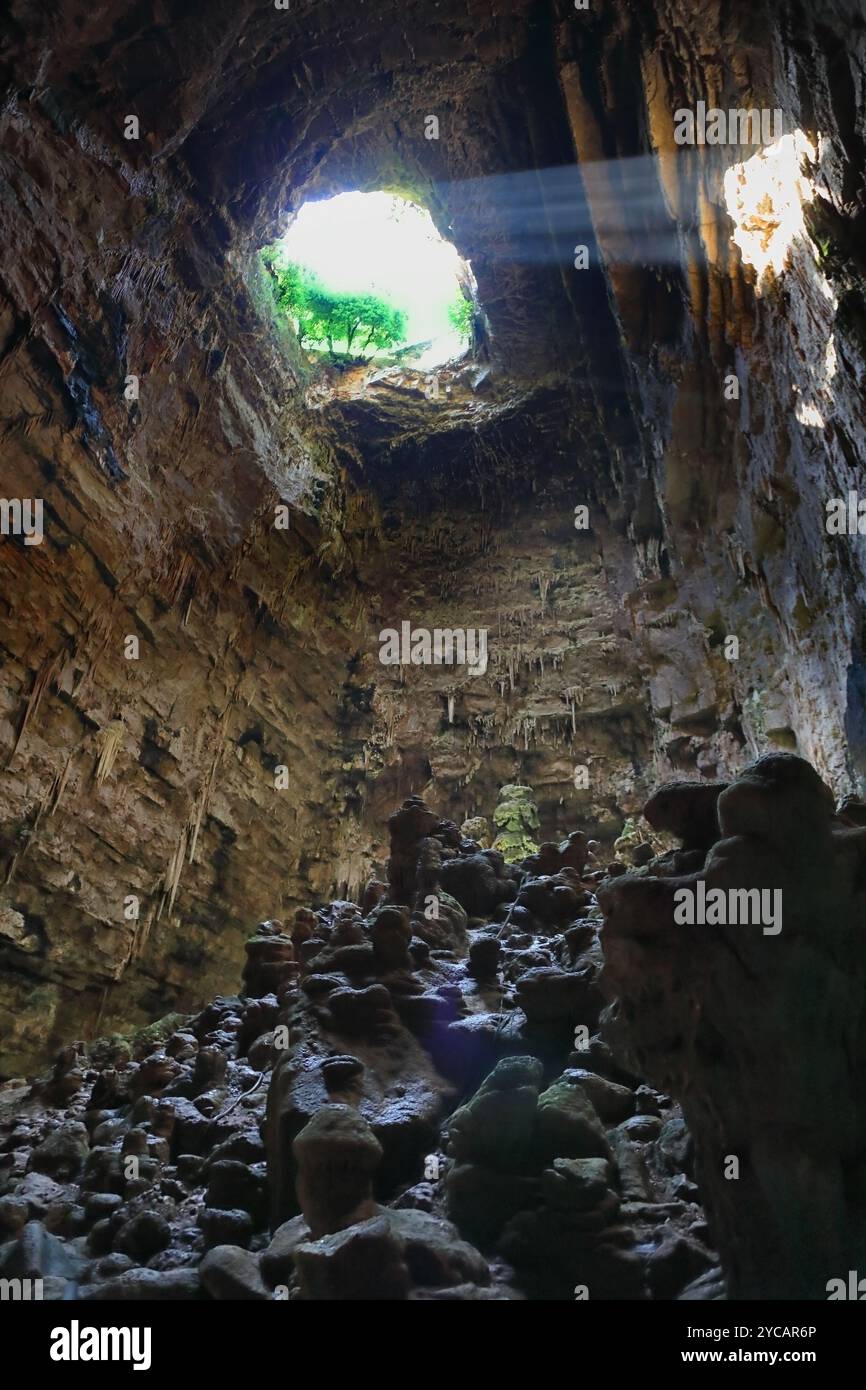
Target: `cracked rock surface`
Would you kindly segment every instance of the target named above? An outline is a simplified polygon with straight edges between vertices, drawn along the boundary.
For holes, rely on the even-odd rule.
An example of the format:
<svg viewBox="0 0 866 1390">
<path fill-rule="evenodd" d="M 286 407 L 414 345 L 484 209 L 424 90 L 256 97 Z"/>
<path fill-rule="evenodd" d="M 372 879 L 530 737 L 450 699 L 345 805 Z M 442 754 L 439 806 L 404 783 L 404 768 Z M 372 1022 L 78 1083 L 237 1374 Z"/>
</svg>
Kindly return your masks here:
<svg viewBox="0 0 866 1390">
<path fill-rule="evenodd" d="M 298 910 L 294 927 L 267 920 L 250 939 L 243 993 L 215 998 L 198 1016 L 174 1015 L 136 1034 L 68 1048 L 31 1088 L 7 1086 L 0 1096 L 0 1273 L 44 1278 L 48 1297 L 86 1299 L 396 1300 L 637 1299 L 720 1296 L 723 1282 L 694 1181 L 692 1147 L 677 1103 L 619 1063 L 596 1029 L 601 1009 L 598 886 L 604 870 L 539 877 L 532 863 L 506 865 L 413 798 L 390 818 L 395 855 L 388 880 L 402 884 L 402 903 L 368 890 L 369 912 L 348 901 Z M 469 929 L 445 936 L 424 913 L 450 866 L 464 871 L 447 879 Z M 496 946 L 479 965 L 478 941 Z M 560 851 L 574 857 L 575 834 Z"/>
</svg>

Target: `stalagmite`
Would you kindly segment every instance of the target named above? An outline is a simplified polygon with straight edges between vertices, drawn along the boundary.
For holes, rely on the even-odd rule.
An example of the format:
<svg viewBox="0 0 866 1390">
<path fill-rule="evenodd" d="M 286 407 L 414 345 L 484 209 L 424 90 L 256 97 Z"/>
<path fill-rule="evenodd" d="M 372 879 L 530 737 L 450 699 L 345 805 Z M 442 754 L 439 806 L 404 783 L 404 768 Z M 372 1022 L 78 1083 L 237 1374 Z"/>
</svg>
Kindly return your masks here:
<svg viewBox="0 0 866 1390">
<path fill-rule="evenodd" d="M 738 1299 L 736 1332 L 764 1300 L 861 1301 L 866 1262 L 863 914 L 866 897 L 866 512 L 864 54 L 861 3 L 629 0 L 617 5 L 316 0 L 316 5 L 107 0 L 101 5 L 15 5 L 2 29 L 0 373 L 0 1295 L 40 1279 L 45 1302 L 196 1301 L 202 1333 L 174 1339 L 171 1370 L 203 1379 L 231 1333 L 267 1367 L 274 1321 L 210 1323 L 217 1301 L 624 1301 L 656 1305 L 649 1339 L 630 1315 L 582 1320 L 579 1357 L 680 1355 L 659 1305 Z"/>
</svg>

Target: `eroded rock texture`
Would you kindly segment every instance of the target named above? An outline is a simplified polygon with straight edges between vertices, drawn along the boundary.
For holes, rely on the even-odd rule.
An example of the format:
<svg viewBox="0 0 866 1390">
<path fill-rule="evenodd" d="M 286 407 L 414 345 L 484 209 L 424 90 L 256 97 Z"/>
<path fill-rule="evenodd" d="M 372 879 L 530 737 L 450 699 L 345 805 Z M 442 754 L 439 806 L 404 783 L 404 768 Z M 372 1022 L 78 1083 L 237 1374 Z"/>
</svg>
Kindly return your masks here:
<svg viewBox="0 0 866 1390">
<path fill-rule="evenodd" d="M 551 824 L 573 792 L 573 763 L 593 760 L 598 775 L 582 798 L 603 833 L 616 834 L 650 746 L 649 725 L 618 591 L 630 563 L 625 539 L 574 532 L 573 506 L 607 487 L 608 452 L 581 328 L 544 238 L 526 261 L 502 206 L 482 196 L 472 180 L 571 160 L 570 138 L 558 108 L 524 121 L 554 71 L 548 36 L 536 31 L 527 8 L 479 17 L 379 6 L 349 17 L 342 5 L 281 10 L 249 3 L 206 14 L 179 2 L 152 16 L 120 2 L 95 14 L 44 18 L 22 5 L 11 14 L 4 51 L 2 360 L 3 494 L 44 500 L 46 537 L 40 547 L 0 540 L 2 575 L 2 1010 L 5 1075 L 29 1069 L 53 1042 L 205 999 L 238 978 L 246 923 L 324 894 L 355 891 L 388 850 L 378 831 L 395 800 L 427 788 L 458 823 L 506 782 L 532 776 Z M 351 394 L 310 382 L 291 335 L 273 319 L 255 255 L 305 197 L 395 182 L 426 202 L 476 267 L 489 331 L 483 361 L 447 374 L 436 406 L 410 371 Z M 488 627 L 497 638 L 487 676 L 413 671 L 406 686 L 377 662 L 380 627 L 401 619 Z M 599 268 L 588 278 L 600 372 L 621 375 Z M 451 130 L 437 145 L 423 138 L 423 117 L 433 102 L 449 106 Z M 275 529 L 275 506 L 290 507 L 289 529 Z M 125 139 L 127 113 L 139 119 L 140 139 Z"/>
<path fill-rule="evenodd" d="M 704 860 L 691 874 L 654 860 L 645 872 L 611 879 L 598 892 L 605 919 L 603 988 L 617 998 L 615 1026 L 627 1039 L 633 1066 L 680 1100 L 696 1145 L 696 1170 L 734 1298 L 823 1298 L 831 1281 L 862 1265 L 866 1243 L 864 1188 L 866 992 L 866 834 L 835 813 L 832 794 L 808 763 L 788 754 L 761 757 L 717 795 L 718 833 Z M 703 884 L 710 890 L 766 895 L 760 911 L 734 922 L 690 924 L 677 917 L 678 893 Z M 690 791 L 695 827 L 701 829 L 709 787 L 697 785 Z M 688 784 L 677 785 L 682 837 L 688 837 Z"/>
<path fill-rule="evenodd" d="M 828 796 L 866 792 L 863 537 L 826 533 L 826 501 L 857 489 L 864 443 L 864 22 L 860 0 L 629 0 L 580 12 L 567 0 L 324 3 L 110 4 L 34 8 L 21 0 L 2 21 L 0 360 L 3 497 L 44 501 L 45 539 L 0 536 L 0 1075 L 31 1074 L 62 1045 L 57 1071 L 6 1141 L 15 1180 L 5 1219 L 30 1232 L 8 1257 L 55 1267 L 96 1287 L 267 1297 L 266 1207 L 304 1254 L 284 1267 L 306 1297 L 353 1297 L 378 1260 L 392 1297 L 487 1296 L 497 1288 L 564 1295 L 571 1284 L 670 1297 L 711 1268 L 676 1105 L 642 1088 L 601 1043 L 599 915 L 588 895 L 616 837 L 622 868 L 649 860 L 651 873 L 611 880 L 608 967 L 636 1046 L 694 1116 L 706 1190 L 733 1288 L 757 1290 L 762 1239 L 778 1258 L 780 1289 L 813 1291 L 828 1260 L 849 1268 L 860 1239 L 859 803 L 834 820 Z M 473 268 L 479 290 L 475 350 L 430 381 L 411 368 L 316 376 L 271 305 L 256 256 L 306 198 L 387 186 L 418 198 Z M 801 160 L 792 242 L 760 279 L 754 261 L 787 219 L 790 186 L 770 183 L 749 213 L 753 149 L 675 143 L 675 112 L 698 104 L 777 110 Z M 325 1106 L 353 1106 L 383 1152 L 350 1212 L 365 1218 L 330 1231 L 315 1190 L 294 1181 L 315 1115 Z M 679 885 L 705 873 L 724 887 L 784 889 L 785 930 L 741 944 L 726 929 L 703 954 L 657 927 Z M 383 667 L 377 634 L 402 622 L 488 630 L 487 670 Z M 521 871 L 459 827 L 491 816 L 502 787 L 529 784 L 539 805 L 538 857 Z M 441 1146 L 451 1115 L 447 1210 L 394 1206 Z M 148 1023 L 182 1009 L 168 1039 L 139 1036 L 133 1056 L 87 1051 L 95 1038 Z M 271 1192 L 256 1126 L 270 1065 Z M 683 843 L 663 856 L 636 816 L 660 779 L 647 823 Z M 731 1244 L 738 1192 L 757 1213 L 749 1244 Z M 814 1193 L 800 1255 L 788 1259 L 792 1212 Z M 742 767 L 773 749 L 805 754 L 818 773 L 780 762 Z M 121 1145 L 148 1166 L 132 1188 L 119 1173 Z M 739 1186 L 718 1177 L 724 1144 L 741 1156 Z M 431 1254 L 456 1240 L 447 1219 L 484 1251 Z M 488 1150 L 478 1114 L 501 1122 L 502 1149 Z M 742 1108 L 718 1095 L 725 1076 L 742 1077 Z M 577 1024 L 595 1037 L 588 1054 L 568 1052 Z M 291 1045 L 276 1059 L 269 1034 L 283 1025 Z"/>
<path fill-rule="evenodd" d="M 530 861 L 508 866 L 413 798 L 390 817 L 396 856 L 389 877 L 402 884 L 403 903 L 369 891 L 367 912 L 347 900 L 297 911 L 294 926 L 265 921 L 249 941 L 242 995 L 216 998 L 199 1016 L 172 1016 L 135 1036 L 68 1048 L 29 1091 L 6 1089 L 0 1100 L 0 1274 L 44 1278 L 48 1298 L 125 1299 L 477 1300 L 715 1298 L 723 1281 L 694 1183 L 691 1146 L 678 1105 L 617 1062 L 597 1030 L 602 1005 L 597 883 L 605 871 L 571 867 L 578 835 L 545 848 L 549 875 Z M 408 854 L 410 830 L 427 830 Z"/>
</svg>

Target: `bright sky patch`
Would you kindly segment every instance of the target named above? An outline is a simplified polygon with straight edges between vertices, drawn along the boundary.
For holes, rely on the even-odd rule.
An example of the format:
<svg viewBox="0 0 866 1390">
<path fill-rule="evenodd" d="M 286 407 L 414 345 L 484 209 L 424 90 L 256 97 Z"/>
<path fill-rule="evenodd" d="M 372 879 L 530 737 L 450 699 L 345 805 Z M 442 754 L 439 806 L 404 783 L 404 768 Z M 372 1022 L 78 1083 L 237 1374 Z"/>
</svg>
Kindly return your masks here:
<svg viewBox="0 0 866 1390">
<path fill-rule="evenodd" d="M 461 354 L 464 344 L 448 319 L 448 307 L 460 292 L 461 260 L 455 248 L 438 234 L 428 211 L 393 194 L 352 192 L 302 206 L 288 232 L 279 243 L 287 258 L 314 271 L 330 290 L 351 293 L 372 292 L 404 311 L 407 318 L 407 345 L 426 344 L 413 364 L 430 368 Z"/>
</svg>

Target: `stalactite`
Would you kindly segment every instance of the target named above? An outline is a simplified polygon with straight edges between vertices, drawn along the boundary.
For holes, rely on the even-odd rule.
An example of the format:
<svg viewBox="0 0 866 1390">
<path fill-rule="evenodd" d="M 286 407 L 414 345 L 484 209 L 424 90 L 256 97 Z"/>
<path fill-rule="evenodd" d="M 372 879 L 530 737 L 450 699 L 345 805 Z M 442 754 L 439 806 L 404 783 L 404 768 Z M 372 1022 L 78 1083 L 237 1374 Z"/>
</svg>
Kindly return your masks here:
<svg viewBox="0 0 866 1390">
<path fill-rule="evenodd" d="M 224 744 L 221 742 L 214 755 L 208 776 L 199 795 L 196 809 L 192 820 L 189 853 L 189 863 L 193 863 L 196 848 L 203 818 L 209 804 L 211 794 L 220 762 L 223 754 Z"/>
<path fill-rule="evenodd" d="M 111 774 L 119 751 L 123 741 L 125 730 L 122 720 L 114 719 L 100 731 L 100 752 L 94 775 L 97 787 L 101 786 Z"/>
<path fill-rule="evenodd" d="M 151 925 L 154 919 L 152 914 L 136 919 L 126 952 L 115 968 L 112 975 L 112 980 L 115 984 L 120 981 L 133 960 L 138 959 L 143 955 L 149 938 Z"/>
<path fill-rule="evenodd" d="M 159 921 L 167 902 L 169 915 L 173 908 L 185 859 L 188 837 L 188 827 L 184 826 L 180 833 L 175 849 L 166 871 L 164 878 L 162 896 L 155 920 Z"/>
<path fill-rule="evenodd" d="M 540 615 L 543 619 L 545 613 L 547 597 L 550 588 L 551 580 L 549 576 L 541 573 L 534 576 L 535 580 L 538 586 L 541 602 Z"/>
<path fill-rule="evenodd" d="M 37 713 L 44 694 L 56 672 L 61 655 L 59 652 L 44 659 L 34 679 L 34 684 L 26 702 L 23 716 L 16 741 L 9 758 L 7 766 L 11 765 L 20 745 L 31 718 Z"/>
<path fill-rule="evenodd" d="M 75 755 L 74 752 L 69 754 L 62 770 L 57 774 L 53 780 L 48 794 L 49 816 L 53 816 L 59 805 L 65 791 L 69 778 Z"/>
<path fill-rule="evenodd" d="M 111 985 L 106 985 L 101 994 L 98 1008 L 96 1014 L 94 1026 L 94 1033 L 98 1036 L 99 1031 L 106 1004 L 110 993 Z"/>
</svg>

